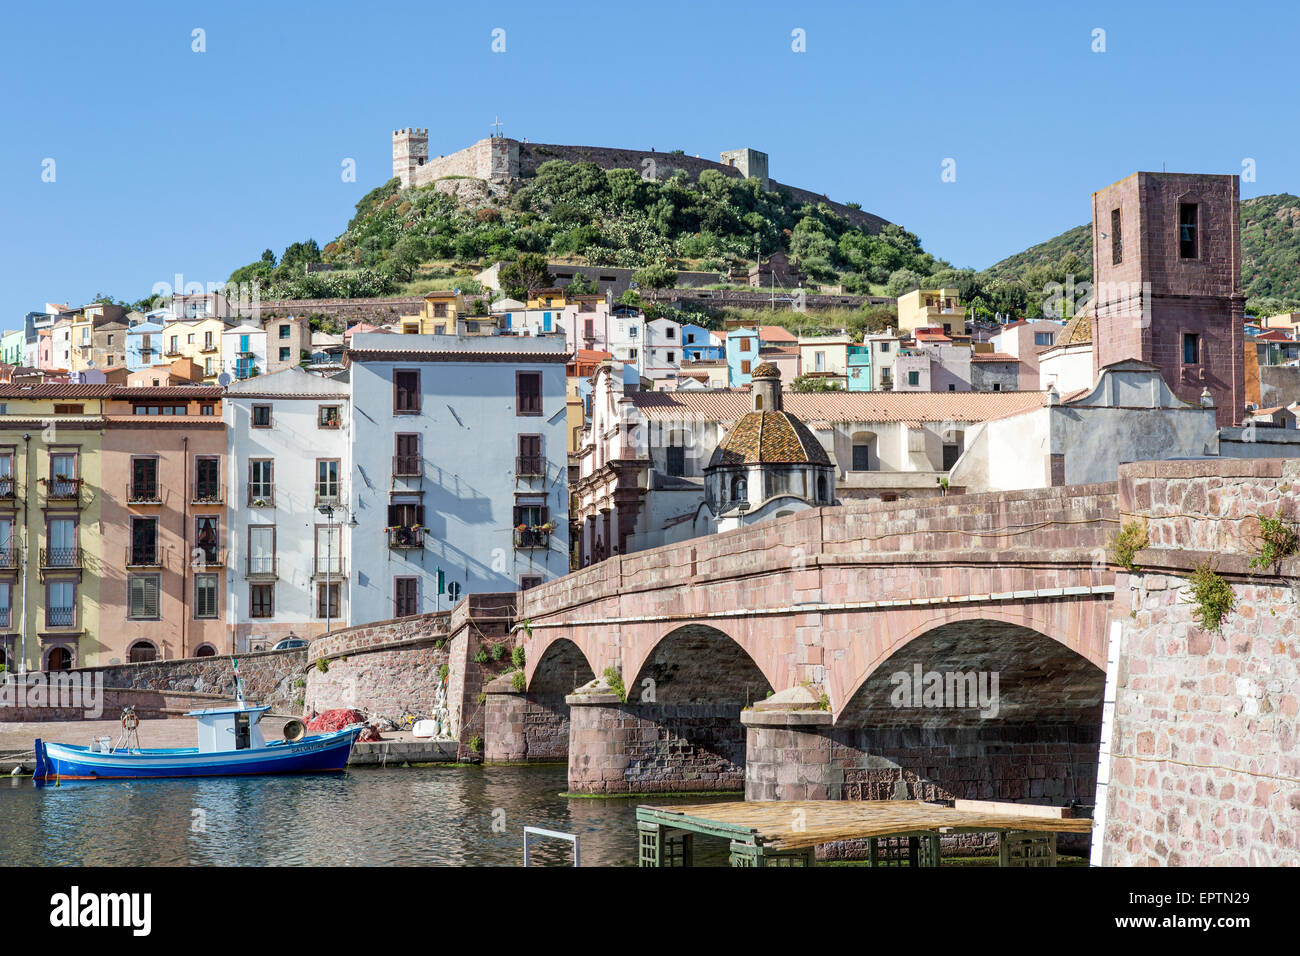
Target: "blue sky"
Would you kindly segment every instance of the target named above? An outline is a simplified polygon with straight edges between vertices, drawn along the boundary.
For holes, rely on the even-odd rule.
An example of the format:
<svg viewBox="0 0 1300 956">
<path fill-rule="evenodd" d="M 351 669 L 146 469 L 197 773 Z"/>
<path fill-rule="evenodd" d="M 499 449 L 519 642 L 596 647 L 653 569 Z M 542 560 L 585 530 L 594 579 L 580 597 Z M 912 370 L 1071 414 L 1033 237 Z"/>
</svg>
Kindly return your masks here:
<svg viewBox="0 0 1300 956">
<path fill-rule="evenodd" d="M 522 3 L 238 2 L 5 4 L 0 23 L 0 323 L 9 329 L 48 300 L 81 304 L 98 291 L 133 300 L 180 272 L 188 282 L 221 282 L 235 267 L 309 236 L 324 244 L 342 231 L 362 194 L 391 177 L 391 130 L 406 126 L 429 127 L 431 154 L 455 151 L 486 135 L 498 115 L 508 136 L 546 142 L 682 150 L 708 157 L 745 145 L 768 152 L 772 178 L 853 202 L 917 232 L 927 250 L 960 266 L 982 267 L 1088 219 L 1090 193 L 1138 169 L 1240 173 L 1244 158 L 1255 160 L 1256 182 L 1242 182 L 1242 196 L 1300 191 L 1293 49 L 1300 25 L 1300 5 L 1257 3 L 1241 9 L 1199 2 L 1157 4 L 795 3 Z M 493 29 L 505 29 L 506 52 L 491 52 Z M 356 160 L 357 182 L 342 182 L 341 163 Z M 806 31 L 806 53 L 791 51 L 794 29 Z M 946 158 L 956 160 L 956 182 L 940 180 Z M 206 53 L 192 51 L 194 29 L 205 31 Z M 1105 53 L 1091 51 L 1096 28 L 1105 30 Z M 42 182 L 45 159 L 54 159 L 55 182 Z"/>
</svg>

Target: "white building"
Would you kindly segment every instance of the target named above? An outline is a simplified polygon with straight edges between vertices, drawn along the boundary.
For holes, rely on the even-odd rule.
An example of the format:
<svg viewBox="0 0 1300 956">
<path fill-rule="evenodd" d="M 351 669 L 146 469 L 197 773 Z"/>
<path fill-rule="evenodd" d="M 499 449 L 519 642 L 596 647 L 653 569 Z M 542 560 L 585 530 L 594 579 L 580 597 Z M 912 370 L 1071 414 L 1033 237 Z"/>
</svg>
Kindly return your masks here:
<svg viewBox="0 0 1300 956">
<path fill-rule="evenodd" d="M 638 310 L 622 307 L 616 307 L 609 321 L 609 335 L 608 344 L 605 350 L 611 353 L 616 361 L 631 365 L 641 373 L 646 335 L 646 321 L 644 315 Z"/>
<path fill-rule="evenodd" d="M 444 608 L 465 593 L 516 590 L 566 574 L 569 567 L 565 365 L 570 356 L 563 337 L 403 335 L 353 334 L 350 347 L 353 410 L 351 483 L 358 526 L 353 532 L 351 554 L 357 571 L 352 586 L 352 623 L 389 619 Z M 440 575 L 446 591 L 438 592 Z"/>
<path fill-rule="evenodd" d="M 645 323 L 644 340 L 640 355 L 640 362 L 638 369 L 644 377 L 655 381 L 675 376 L 681 366 L 682 354 L 681 324 L 667 318 L 658 318 Z"/>
<path fill-rule="evenodd" d="M 309 637 L 350 623 L 350 579 L 355 574 L 348 559 L 351 543 L 351 437 L 350 386 L 345 377 L 327 378 L 294 368 L 233 382 L 227 390 L 222 410 L 229 434 L 228 474 L 230 558 L 227 563 L 227 612 L 236 650 L 257 649 L 290 635 Z"/>
<path fill-rule="evenodd" d="M 263 327 L 251 324 L 242 324 L 225 330 L 222 334 L 222 370 L 234 380 L 242 380 L 267 373 L 267 333 Z"/>
</svg>

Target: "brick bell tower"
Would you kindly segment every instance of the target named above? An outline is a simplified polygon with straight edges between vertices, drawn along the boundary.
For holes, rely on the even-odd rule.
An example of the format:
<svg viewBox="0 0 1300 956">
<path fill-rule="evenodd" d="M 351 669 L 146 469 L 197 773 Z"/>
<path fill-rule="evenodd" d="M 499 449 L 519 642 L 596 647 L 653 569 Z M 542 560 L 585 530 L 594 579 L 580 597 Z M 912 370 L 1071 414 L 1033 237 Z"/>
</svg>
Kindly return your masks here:
<svg viewBox="0 0 1300 956">
<path fill-rule="evenodd" d="M 1094 377 L 1102 367 L 1123 359 L 1137 359 L 1158 366 L 1173 391 L 1183 400 L 1198 405 L 1206 389 L 1214 401 L 1219 427 L 1240 424 L 1244 417 L 1244 297 L 1240 290 L 1241 260 L 1238 176 L 1139 172 L 1093 194 L 1092 236 L 1095 295 L 1092 318 Z"/>
</svg>

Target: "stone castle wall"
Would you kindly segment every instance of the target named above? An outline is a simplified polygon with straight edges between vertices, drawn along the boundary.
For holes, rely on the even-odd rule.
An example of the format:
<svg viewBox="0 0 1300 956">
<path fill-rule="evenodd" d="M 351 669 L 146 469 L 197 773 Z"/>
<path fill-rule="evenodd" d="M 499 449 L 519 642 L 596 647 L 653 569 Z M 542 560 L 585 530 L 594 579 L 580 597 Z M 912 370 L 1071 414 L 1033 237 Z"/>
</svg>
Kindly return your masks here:
<svg viewBox="0 0 1300 956">
<path fill-rule="evenodd" d="M 1120 469 L 1120 510 L 1146 522 L 1151 546 L 1137 555 L 1138 572 L 1119 576 L 1114 616 L 1121 626 L 1105 798 L 1104 865 L 1300 865 L 1300 557 L 1289 557 L 1274 568 L 1251 568 L 1250 559 L 1258 553 L 1258 516 L 1300 519 L 1300 460 L 1229 460 L 1133 464 Z M 1236 603 L 1216 633 L 1199 627 L 1194 618 L 1188 579 L 1198 564 L 1209 561 L 1230 585 Z"/>
</svg>

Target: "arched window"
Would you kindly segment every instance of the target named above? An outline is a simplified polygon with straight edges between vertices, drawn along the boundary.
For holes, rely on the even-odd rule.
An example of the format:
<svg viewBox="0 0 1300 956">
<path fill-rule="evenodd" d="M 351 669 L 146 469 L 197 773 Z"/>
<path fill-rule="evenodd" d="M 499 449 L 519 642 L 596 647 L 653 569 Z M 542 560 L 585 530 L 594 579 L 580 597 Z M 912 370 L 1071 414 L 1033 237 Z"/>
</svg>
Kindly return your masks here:
<svg viewBox="0 0 1300 956">
<path fill-rule="evenodd" d="M 216 650 L 211 644 L 202 644 L 195 652 L 195 657 L 212 657 L 216 656 Z"/>
<path fill-rule="evenodd" d="M 754 406 L 757 411 L 763 411 L 763 397 L 761 394 L 755 396 L 754 400 L 755 404 Z"/>
<path fill-rule="evenodd" d="M 731 497 L 732 501 L 737 502 L 747 500 L 747 480 L 742 476 L 734 476 L 732 483 L 732 493 Z"/>
<path fill-rule="evenodd" d="M 50 671 L 62 671 L 71 669 L 72 665 L 72 654 L 66 647 L 54 647 L 50 651 L 46 659 L 46 669 Z"/>
<path fill-rule="evenodd" d="M 128 650 L 128 662 L 148 662 L 158 659 L 158 654 L 157 647 L 151 642 L 142 640 L 132 644 Z"/>
<path fill-rule="evenodd" d="M 852 446 L 851 471 L 869 471 L 878 469 L 879 462 L 876 450 L 876 435 L 871 432 L 855 432 L 851 438 Z"/>
<path fill-rule="evenodd" d="M 821 503 L 828 503 L 827 486 L 827 480 L 825 475 L 819 475 L 817 479 L 817 501 Z"/>
</svg>

